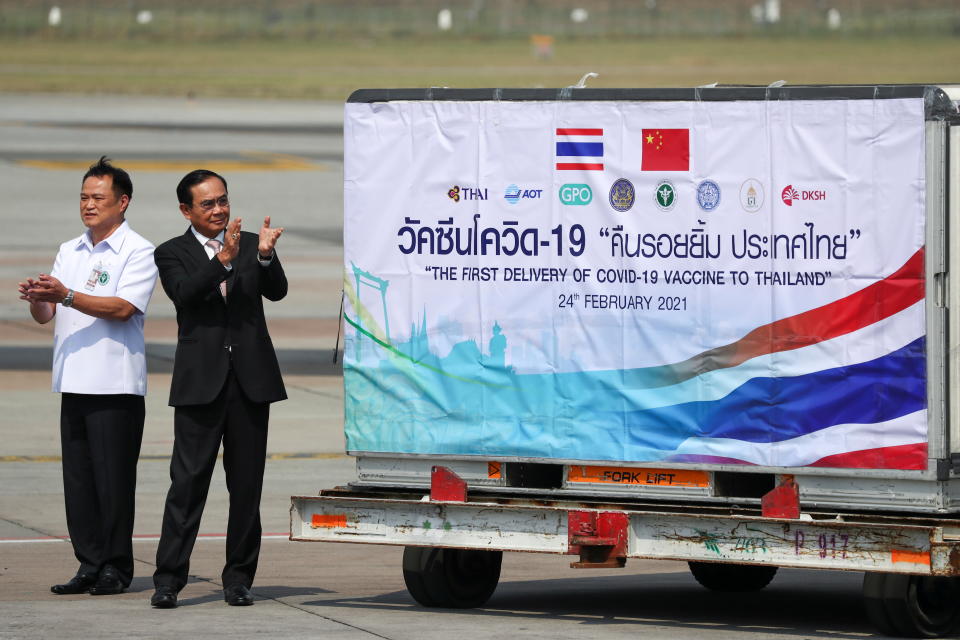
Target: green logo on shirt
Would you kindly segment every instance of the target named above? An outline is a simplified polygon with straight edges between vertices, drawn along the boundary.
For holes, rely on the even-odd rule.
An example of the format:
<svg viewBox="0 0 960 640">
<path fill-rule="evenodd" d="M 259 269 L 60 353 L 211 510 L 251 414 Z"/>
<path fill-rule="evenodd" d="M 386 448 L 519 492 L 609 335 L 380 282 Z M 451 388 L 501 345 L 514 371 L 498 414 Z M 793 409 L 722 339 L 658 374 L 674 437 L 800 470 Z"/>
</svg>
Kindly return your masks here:
<svg viewBox="0 0 960 640">
<path fill-rule="evenodd" d="M 101 286 L 105 285 L 108 283 L 109 279 L 109 274 L 105 271 L 103 271 L 99 276 L 98 281 Z"/>
</svg>

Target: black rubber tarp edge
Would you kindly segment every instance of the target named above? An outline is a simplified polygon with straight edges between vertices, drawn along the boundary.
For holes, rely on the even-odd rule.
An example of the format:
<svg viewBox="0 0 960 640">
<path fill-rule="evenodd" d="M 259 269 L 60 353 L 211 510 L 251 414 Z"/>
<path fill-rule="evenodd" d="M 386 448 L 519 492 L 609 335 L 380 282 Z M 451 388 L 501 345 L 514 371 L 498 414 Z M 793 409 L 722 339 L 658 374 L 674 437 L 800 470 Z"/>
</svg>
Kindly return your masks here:
<svg viewBox="0 0 960 640">
<path fill-rule="evenodd" d="M 360 89 L 352 93 L 347 103 L 368 103 L 398 101 L 711 101 L 851 100 L 923 98 L 925 102 L 926 118 L 933 119 L 956 116 L 957 108 L 942 89 L 935 85 L 892 85 L 805 85 L 773 87 L 753 86 L 724 86 L 693 88 L 545 88 L 541 89 L 489 88 L 461 89 L 437 87 L 432 88 Z"/>
</svg>

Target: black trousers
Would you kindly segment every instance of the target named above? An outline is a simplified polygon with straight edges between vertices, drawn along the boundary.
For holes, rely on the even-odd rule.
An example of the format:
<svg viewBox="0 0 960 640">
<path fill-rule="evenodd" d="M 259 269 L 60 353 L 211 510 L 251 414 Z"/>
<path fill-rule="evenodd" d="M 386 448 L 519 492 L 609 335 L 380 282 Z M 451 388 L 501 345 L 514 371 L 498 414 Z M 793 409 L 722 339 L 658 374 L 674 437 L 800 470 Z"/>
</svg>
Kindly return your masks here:
<svg viewBox="0 0 960 640">
<path fill-rule="evenodd" d="M 245 397 L 231 370 L 218 397 L 208 405 L 176 407 L 174 421 L 175 440 L 170 470 L 171 484 L 166 501 L 160 542 L 158 547 L 154 580 L 155 586 L 168 586 L 178 591 L 186 585 L 189 572 L 189 560 L 196 539 L 213 469 L 221 442 L 224 450 L 223 462 L 229 496 L 229 511 L 226 546 L 226 562 L 221 576 L 224 587 L 241 584 L 250 588 L 256 572 L 261 540 L 260 503 L 266 452 L 269 403 L 253 403 Z"/>
<path fill-rule="evenodd" d="M 137 461 L 139 457 L 145 418 L 144 397 L 137 395 L 100 395 L 63 393 L 61 400 L 61 437 L 64 490 L 67 525 L 74 551 L 82 573 L 97 574 L 107 563 L 115 567 L 124 586 L 129 584 L 133 576 L 132 536 L 134 521 Z"/>
</svg>

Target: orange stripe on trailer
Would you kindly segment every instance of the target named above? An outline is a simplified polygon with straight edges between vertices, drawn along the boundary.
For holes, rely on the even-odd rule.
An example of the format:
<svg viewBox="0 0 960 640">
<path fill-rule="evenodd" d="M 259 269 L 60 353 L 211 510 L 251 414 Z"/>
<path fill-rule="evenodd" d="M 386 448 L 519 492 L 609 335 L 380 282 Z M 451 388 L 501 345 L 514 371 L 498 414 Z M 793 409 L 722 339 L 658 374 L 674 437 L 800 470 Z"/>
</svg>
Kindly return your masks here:
<svg viewBox="0 0 960 640">
<path fill-rule="evenodd" d="M 893 549 L 891 552 L 891 560 L 893 563 L 902 562 L 929 565 L 931 564 L 930 556 L 929 552 L 920 552 L 907 550 Z"/>
<path fill-rule="evenodd" d="M 488 462 L 488 479 L 499 479 L 502 477 L 501 472 L 501 462 Z"/>
<path fill-rule="evenodd" d="M 708 487 L 710 481 L 709 472 L 694 470 L 640 468 L 573 465 L 569 468 L 568 482 L 640 485 L 702 487 Z"/>
<path fill-rule="evenodd" d="M 312 514 L 311 527 L 314 528 L 331 528 L 346 527 L 347 522 L 347 518 L 345 514 Z"/>
</svg>

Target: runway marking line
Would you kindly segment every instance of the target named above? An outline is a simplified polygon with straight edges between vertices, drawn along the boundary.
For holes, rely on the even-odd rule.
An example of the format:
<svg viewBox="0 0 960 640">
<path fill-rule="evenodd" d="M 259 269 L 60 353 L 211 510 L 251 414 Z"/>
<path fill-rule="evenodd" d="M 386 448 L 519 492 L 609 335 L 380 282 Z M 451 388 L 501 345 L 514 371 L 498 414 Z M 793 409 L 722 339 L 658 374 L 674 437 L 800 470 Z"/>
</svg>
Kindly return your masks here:
<svg viewBox="0 0 960 640">
<path fill-rule="evenodd" d="M 122 166 L 130 170 L 143 171 L 185 171 L 201 166 L 210 167 L 221 172 L 254 171 L 291 171 L 326 170 L 326 165 L 314 163 L 298 156 L 282 154 L 257 152 L 240 152 L 241 159 L 219 158 L 211 158 L 156 160 L 137 159 L 117 160 Z M 24 159 L 15 161 L 22 166 L 50 170 L 83 170 L 89 167 L 89 160 Z"/>
<path fill-rule="evenodd" d="M 9 543 L 22 543 L 70 542 L 70 537 L 38 537 L 36 538 L 0 538 L 0 544 Z M 161 535 L 157 534 L 140 534 L 132 536 L 133 542 L 144 542 L 159 541 Z M 214 541 L 226 539 L 226 533 L 213 533 L 209 534 L 199 534 L 196 540 Z M 262 540 L 277 540 L 281 539 L 288 540 L 290 535 L 289 533 L 269 533 L 260 535 Z"/>
<path fill-rule="evenodd" d="M 266 460 L 296 460 L 300 459 L 313 460 L 342 459 L 350 457 L 343 453 L 316 452 L 312 453 L 278 453 L 268 454 Z M 35 456 L 25 455 L 6 455 L 0 457 L 0 462 L 61 462 L 63 457 L 52 455 L 39 455 Z M 139 461 L 169 460 L 171 455 L 141 455 Z"/>
</svg>

